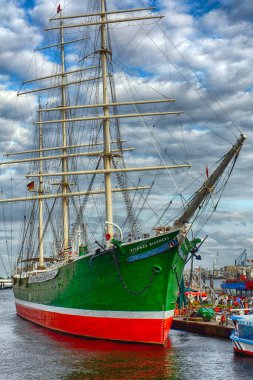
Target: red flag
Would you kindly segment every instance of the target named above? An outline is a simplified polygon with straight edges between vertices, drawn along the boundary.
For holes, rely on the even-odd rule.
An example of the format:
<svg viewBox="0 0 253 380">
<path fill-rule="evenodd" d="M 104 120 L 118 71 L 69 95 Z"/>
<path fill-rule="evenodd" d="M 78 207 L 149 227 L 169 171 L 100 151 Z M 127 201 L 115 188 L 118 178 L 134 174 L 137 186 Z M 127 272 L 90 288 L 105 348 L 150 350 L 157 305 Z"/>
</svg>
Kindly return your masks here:
<svg viewBox="0 0 253 380">
<path fill-rule="evenodd" d="M 61 12 L 62 10 L 60 4 L 59 4 L 57 8 L 57 13 Z"/>
<path fill-rule="evenodd" d="M 206 166 L 206 176 L 208 179 L 209 176 L 209 172 L 207 164 Z"/>
<path fill-rule="evenodd" d="M 34 184 L 35 186 L 34 181 L 33 181 L 28 184 L 27 185 L 27 190 L 31 191 L 34 190 Z"/>
</svg>

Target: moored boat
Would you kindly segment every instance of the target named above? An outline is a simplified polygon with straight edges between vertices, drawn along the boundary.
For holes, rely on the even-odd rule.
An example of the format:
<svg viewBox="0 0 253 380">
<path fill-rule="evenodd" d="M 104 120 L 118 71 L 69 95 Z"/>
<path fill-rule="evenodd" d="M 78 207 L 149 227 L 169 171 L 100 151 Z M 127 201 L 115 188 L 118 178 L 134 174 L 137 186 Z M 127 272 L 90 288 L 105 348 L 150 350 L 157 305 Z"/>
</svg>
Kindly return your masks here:
<svg viewBox="0 0 253 380">
<path fill-rule="evenodd" d="M 185 264 L 190 256 L 195 256 L 202 241 L 192 233 L 192 223 L 211 197 L 222 176 L 228 168 L 230 175 L 246 137 L 242 133 L 217 165 L 183 206 L 175 212 L 170 222 L 165 218 L 172 202 L 166 199 L 164 207 L 160 207 L 161 194 L 153 207 L 149 201 L 149 190 L 157 180 L 157 172 L 188 169 L 189 164 L 167 164 L 159 151 L 158 137 L 151 131 L 151 143 L 155 145 L 151 156 L 142 154 L 127 167 L 124 156 L 132 153 L 133 148 L 122 148 L 125 141 L 121 137 L 120 119 L 135 119 L 134 130 L 142 119 L 181 115 L 181 111 L 171 111 L 167 104 L 174 103 L 174 99 L 164 97 L 150 100 L 136 99 L 117 101 L 113 78 L 114 70 L 109 25 L 160 18 L 152 9 L 148 16 L 136 16 L 141 12 L 151 10 L 142 8 L 126 10 L 107 11 L 105 0 L 89 2 L 94 8 L 91 13 L 65 17 L 61 8 L 57 8 L 57 16 L 50 19 L 53 24 L 48 30 L 59 31 L 58 40 L 43 49 L 58 49 L 60 60 L 53 63 L 53 73 L 25 81 L 27 88 L 19 92 L 19 96 L 41 92 L 38 108 L 38 119 L 34 124 L 37 129 L 34 140 L 36 147 L 22 152 L 11 152 L 6 155 L 24 154 L 24 159 L 4 162 L 0 165 L 31 163 L 30 171 L 25 175 L 29 179 L 28 190 L 37 194 L 12 199 L 2 198 L 0 202 L 31 201 L 29 217 L 24 224 L 18 266 L 13 278 L 13 288 L 17 313 L 21 317 L 51 329 L 80 336 L 124 341 L 165 344 L 172 321 L 180 283 Z M 138 181 L 131 187 L 133 179 L 125 174 L 137 172 L 155 172 L 154 181 L 148 177 L 149 186 L 140 186 Z M 81 42 L 81 52 L 75 54 L 70 50 L 69 61 L 78 60 L 70 68 L 66 67 L 66 47 Z M 144 212 L 142 219 L 153 224 L 146 229 L 139 227 L 140 212 Z M 80 32 L 80 37 L 70 40 L 72 34 L 63 32 L 72 28 Z M 141 142 L 135 137 L 135 143 L 149 148 L 150 142 Z M 137 107 L 151 105 L 151 111 L 147 112 Z M 122 113 L 121 108 L 128 106 L 135 110 Z M 151 210 L 156 220 L 152 221 L 146 210 Z M 137 166 L 138 162 L 143 160 L 151 165 Z M 167 108 L 161 108 L 158 113 L 153 106 L 163 105 Z M 167 196 L 166 185 L 163 184 L 162 196 Z M 59 178 L 48 185 L 46 178 Z M 34 88 L 29 86 L 42 82 L 48 83 Z M 158 161 L 153 160 L 153 153 L 158 150 Z M 128 12 L 133 14 L 131 18 L 121 16 Z M 118 193 L 123 194 L 120 200 L 116 198 Z M 125 124 L 122 128 L 129 135 Z M 73 22 L 79 18 L 85 22 Z M 100 216 L 95 219 L 96 211 Z M 124 216 L 122 204 L 126 211 Z M 94 43 L 89 42 L 92 36 Z"/>
<path fill-rule="evenodd" d="M 232 333 L 230 337 L 233 343 L 233 347 L 234 351 L 236 354 L 247 355 L 253 356 L 253 315 L 239 315 L 235 316 L 231 316 L 231 318 L 235 324 L 235 328 Z"/>
</svg>

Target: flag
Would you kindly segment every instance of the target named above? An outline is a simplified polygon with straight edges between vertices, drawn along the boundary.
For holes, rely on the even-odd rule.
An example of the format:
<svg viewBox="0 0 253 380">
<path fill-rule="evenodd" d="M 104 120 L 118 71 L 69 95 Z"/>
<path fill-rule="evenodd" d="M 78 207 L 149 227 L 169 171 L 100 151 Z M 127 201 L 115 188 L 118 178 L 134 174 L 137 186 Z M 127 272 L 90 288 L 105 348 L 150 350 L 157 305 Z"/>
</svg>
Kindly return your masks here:
<svg viewBox="0 0 253 380">
<path fill-rule="evenodd" d="M 57 13 L 61 12 L 62 9 L 61 8 L 60 3 L 57 8 Z"/>
<path fill-rule="evenodd" d="M 27 190 L 32 191 L 34 190 L 34 181 L 33 181 L 28 184 L 27 185 Z"/>
<path fill-rule="evenodd" d="M 209 172 L 207 164 L 206 166 L 206 176 L 208 179 L 209 176 Z"/>
</svg>

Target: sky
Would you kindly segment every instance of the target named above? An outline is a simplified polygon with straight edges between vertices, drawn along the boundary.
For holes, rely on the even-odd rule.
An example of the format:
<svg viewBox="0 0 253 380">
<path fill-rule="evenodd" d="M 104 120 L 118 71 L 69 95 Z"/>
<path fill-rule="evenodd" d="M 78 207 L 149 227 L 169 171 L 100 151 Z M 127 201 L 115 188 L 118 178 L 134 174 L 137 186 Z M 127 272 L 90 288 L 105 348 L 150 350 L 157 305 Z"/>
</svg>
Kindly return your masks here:
<svg viewBox="0 0 253 380">
<path fill-rule="evenodd" d="M 251 0 L 240 2 L 233 0 L 155 0 L 151 1 L 131 0 L 113 1 L 109 1 L 109 9 L 155 6 L 164 17 L 156 30 L 150 23 L 150 34 L 153 41 L 153 45 L 147 45 L 139 38 L 138 42 L 141 58 L 145 60 L 145 69 L 141 70 L 136 53 L 137 49 L 133 39 L 127 43 L 129 36 L 124 28 L 118 30 L 122 60 L 130 59 L 130 68 L 142 77 L 141 84 L 149 82 L 155 90 L 165 94 L 170 90 L 177 101 L 177 107 L 185 112 L 184 123 L 186 151 L 185 158 L 192 155 L 195 166 L 204 173 L 206 165 L 211 167 L 231 146 L 242 131 L 247 134 L 247 138 L 218 208 L 202 231 L 202 236 L 209 235 L 201 250 L 202 261 L 197 263 L 203 267 L 231 265 L 245 248 L 249 258 L 253 256 L 253 201 L 252 134 L 253 78 L 252 73 L 253 59 L 253 4 Z M 26 126 L 34 120 L 36 109 L 36 101 L 28 103 L 22 99 L 18 101 L 16 96 L 21 83 L 34 68 L 30 63 L 34 57 L 38 68 L 43 61 L 44 72 L 49 72 L 54 64 L 41 52 L 34 52 L 35 48 L 43 43 L 44 27 L 48 25 L 48 18 L 55 15 L 59 2 L 64 12 L 73 14 L 80 11 L 87 1 L 13 0 L 0 0 L 1 11 L 0 32 L 0 155 L 11 149 L 19 149 L 29 146 L 29 133 Z M 22 220 L 22 207 L 18 204 L 11 209 L 2 208 L 0 235 L 1 256 L 0 265 L 0 274 L 5 275 L 4 265 L 10 273 L 9 256 L 15 257 L 15 250 L 12 246 L 13 235 L 18 234 L 20 229 L 10 227 L 10 220 L 14 218 Z M 121 99 L 122 91 L 120 79 L 116 77 L 116 88 Z M 162 42 L 164 35 L 167 39 L 166 52 L 166 60 L 162 61 L 165 51 Z M 1 172 L 1 184 L 9 180 L 6 172 Z M 155 53 L 154 47 L 159 48 L 159 54 Z M 137 32 L 133 27 L 132 36 Z M 11 179 L 15 184 L 15 174 Z M 218 136 L 218 142 L 214 139 Z"/>
</svg>

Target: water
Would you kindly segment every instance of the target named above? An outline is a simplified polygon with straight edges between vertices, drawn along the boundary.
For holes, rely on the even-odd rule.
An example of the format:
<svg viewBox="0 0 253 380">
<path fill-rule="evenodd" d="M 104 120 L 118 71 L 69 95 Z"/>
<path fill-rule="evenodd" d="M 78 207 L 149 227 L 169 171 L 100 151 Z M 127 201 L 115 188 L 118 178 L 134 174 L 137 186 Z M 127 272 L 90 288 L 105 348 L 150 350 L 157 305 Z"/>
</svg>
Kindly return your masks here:
<svg viewBox="0 0 253 380">
<path fill-rule="evenodd" d="M 0 293 L 0 380 L 27 380 L 34 379 L 39 380 L 78 379 L 158 379 L 181 380 L 198 380 L 211 379 L 224 380 L 228 379 L 233 380 L 253 380 L 253 358 L 234 356 L 230 340 L 205 337 L 195 334 L 175 330 L 171 331 L 169 344 L 167 348 L 146 345 L 118 343 L 76 338 L 52 332 L 16 317 L 12 291 L 3 289 Z"/>
</svg>

